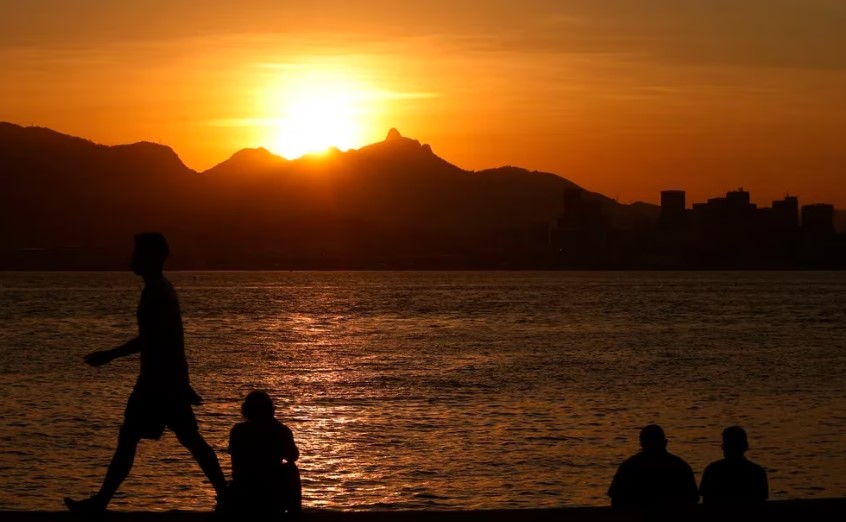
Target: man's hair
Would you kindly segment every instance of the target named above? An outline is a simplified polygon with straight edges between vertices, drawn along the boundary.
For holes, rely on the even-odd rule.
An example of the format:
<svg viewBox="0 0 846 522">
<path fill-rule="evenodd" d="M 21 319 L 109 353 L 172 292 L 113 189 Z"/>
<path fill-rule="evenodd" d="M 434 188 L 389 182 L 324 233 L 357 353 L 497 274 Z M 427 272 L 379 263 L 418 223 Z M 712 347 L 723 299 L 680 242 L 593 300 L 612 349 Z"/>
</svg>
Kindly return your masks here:
<svg viewBox="0 0 846 522">
<path fill-rule="evenodd" d="M 665 448 L 666 444 L 666 439 L 664 431 L 659 425 L 652 424 L 644 427 L 640 433 L 640 441 L 641 445 L 644 450 L 660 450 Z"/>
<path fill-rule="evenodd" d="M 258 390 L 248 394 L 242 405 L 241 410 L 243 416 L 248 420 L 254 420 L 272 418 L 274 417 L 275 407 L 271 398 L 266 392 Z"/>
<path fill-rule="evenodd" d="M 732 426 L 727 428 L 722 432 L 723 448 L 725 452 L 732 454 L 742 454 L 748 450 L 748 439 L 747 434 L 743 428 L 739 426 Z"/>
<path fill-rule="evenodd" d="M 151 260 L 163 265 L 170 252 L 168 244 L 163 234 L 156 232 L 140 233 L 135 235 L 135 245 L 137 253 Z"/>
</svg>

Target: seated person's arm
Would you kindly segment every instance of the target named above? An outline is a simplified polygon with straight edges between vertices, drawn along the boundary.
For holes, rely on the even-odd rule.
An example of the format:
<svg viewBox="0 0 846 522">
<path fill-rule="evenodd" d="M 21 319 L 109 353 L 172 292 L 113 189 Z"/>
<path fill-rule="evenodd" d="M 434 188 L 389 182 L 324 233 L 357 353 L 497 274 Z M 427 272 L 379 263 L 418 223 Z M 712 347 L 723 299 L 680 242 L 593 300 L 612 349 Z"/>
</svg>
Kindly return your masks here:
<svg viewBox="0 0 846 522">
<path fill-rule="evenodd" d="M 230 431 L 229 443 L 227 451 L 230 455 L 232 476 L 233 480 L 238 480 L 242 478 L 241 475 L 243 471 L 242 458 L 239 442 L 240 440 L 238 427 L 236 424 Z"/>
<path fill-rule="evenodd" d="M 621 484 L 622 480 L 620 471 L 618 470 L 614 477 L 607 493 L 607 494 L 611 499 L 611 507 L 620 507 L 622 503 L 620 494 Z"/>
<path fill-rule="evenodd" d="M 759 491 L 759 500 L 762 502 L 767 501 L 769 496 L 768 489 L 768 480 L 766 472 L 762 470 L 759 485 L 760 490 Z"/>
<path fill-rule="evenodd" d="M 698 504 L 700 499 L 700 494 L 699 489 L 697 486 L 695 477 L 692 469 L 689 466 L 686 471 L 686 492 L 687 502 L 694 504 Z"/>
<path fill-rule="evenodd" d="M 284 444 L 283 457 L 287 462 L 292 463 L 297 461 L 299 457 L 299 451 L 295 443 L 292 433 L 288 428 L 285 433 L 285 440 Z"/>
</svg>

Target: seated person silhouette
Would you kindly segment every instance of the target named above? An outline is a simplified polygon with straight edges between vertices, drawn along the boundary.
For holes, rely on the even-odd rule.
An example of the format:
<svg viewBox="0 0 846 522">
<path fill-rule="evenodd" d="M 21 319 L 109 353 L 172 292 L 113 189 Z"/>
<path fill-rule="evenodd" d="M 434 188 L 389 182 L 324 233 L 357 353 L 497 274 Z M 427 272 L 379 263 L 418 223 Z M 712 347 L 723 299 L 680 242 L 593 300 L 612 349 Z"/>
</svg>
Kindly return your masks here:
<svg viewBox="0 0 846 522">
<path fill-rule="evenodd" d="M 648 509 L 685 508 L 697 504 L 699 498 L 693 471 L 685 461 L 667 451 L 667 441 L 663 429 L 657 425 L 647 425 L 640 433 L 641 452 L 629 458 L 620 465 L 608 492 L 613 507 Z"/>
<path fill-rule="evenodd" d="M 765 470 L 760 466 L 750 461 L 744 456 L 749 447 L 747 435 L 744 429 L 738 426 L 733 426 L 725 429 L 722 434 L 722 447 L 725 458 L 712 463 L 706 467 L 702 477 L 700 491 L 705 505 L 713 507 L 753 507 L 761 504 L 768 499 L 768 482 Z"/>
<path fill-rule="evenodd" d="M 233 480 L 230 486 L 229 507 L 234 515 L 245 516 L 298 516 L 301 510 L 301 485 L 299 471 L 295 463 L 300 455 L 290 429 L 275 418 L 275 408 L 271 398 L 264 391 L 252 391 L 242 404 L 242 414 L 246 420 L 233 427 L 230 434 L 229 451 L 231 458 Z"/>
</svg>

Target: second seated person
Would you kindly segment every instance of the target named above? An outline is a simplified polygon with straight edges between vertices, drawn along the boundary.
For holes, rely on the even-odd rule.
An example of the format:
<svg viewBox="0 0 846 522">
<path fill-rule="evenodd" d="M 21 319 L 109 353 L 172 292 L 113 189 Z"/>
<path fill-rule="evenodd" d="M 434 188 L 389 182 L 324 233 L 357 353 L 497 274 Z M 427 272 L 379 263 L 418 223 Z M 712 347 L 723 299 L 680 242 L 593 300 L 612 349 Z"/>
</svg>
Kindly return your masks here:
<svg viewBox="0 0 846 522">
<path fill-rule="evenodd" d="M 734 426 L 725 429 L 722 434 L 722 447 L 725 458 L 709 465 L 703 473 L 700 488 L 704 504 L 709 507 L 730 508 L 752 508 L 762 505 L 768 498 L 768 480 L 764 468 L 748 460 L 744 455 L 749 448 L 747 433 L 742 427 Z"/>
<path fill-rule="evenodd" d="M 295 463 L 299 457 L 299 452 L 290 429 L 275 418 L 275 407 L 269 395 L 262 391 L 253 391 L 246 397 L 241 409 L 245 421 L 234 426 L 230 433 L 229 450 L 232 466 L 232 482 L 230 486 L 229 509 L 240 519 L 244 516 L 273 516 L 297 518 L 301 511 L 302 497 L 299 471 Z"/>
</svg>

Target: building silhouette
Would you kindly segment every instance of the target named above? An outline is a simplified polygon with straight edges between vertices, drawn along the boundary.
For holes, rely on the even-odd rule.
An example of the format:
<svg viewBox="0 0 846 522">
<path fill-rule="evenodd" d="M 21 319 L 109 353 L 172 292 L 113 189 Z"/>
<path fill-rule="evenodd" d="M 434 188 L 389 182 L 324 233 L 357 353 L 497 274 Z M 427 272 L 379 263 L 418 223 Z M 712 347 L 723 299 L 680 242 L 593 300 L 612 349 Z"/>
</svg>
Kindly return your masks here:
<svg viewBox="0 0 846 522">
<path fill-rule="evenodd" d="M 798 198 L 793 196 L 788 195 L 782 200 L 772 201 L 772 221 L 775 227 L 785 233 L 795 233 L 799 228 L 799 205 Z"/>
<path fill-rule="evenodd" d="M 801 226 L 803 233 L 821 237 L 834 235 L 834 206 L 829 204 L 812 204 L 803 206 L 801 212 L 802 219 Z"/>
<path fill-rule="evenodd" d="M 798 197 L 787 195 L 784 199 L 773 201 L 771 207 L 760 208 L 751 202 L 751 193 L 741 188 L 703 202 L 695 202 L 688 209 L 686 194 L 684 190 L 666 190 L 661 192 L 661 207 L 652 224 L 625 230 L 615 230 L 610 226 L 601 201 L 578 189 L 569 189 L 564 192 L 562 213 L 557 222 L 556 234 L 550 236 L 549 244 L 558 250 L 560 266 L 574 268 L 724 269 L 846 268 L 846 234 L 837 235 L 835 227 L 835 208 L 829 204 L 811 204 L 800 207 Z"/>
<path fill-rule="evenodd" d="M 682 229 L 685 225 L 687 220 L 686 205 L 686 193 L 682 190 L 666 190 L 661 192 L 660 226 L 666 230 L 677 230 Z"/>
</svg>

